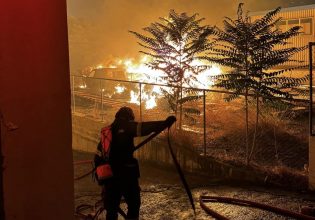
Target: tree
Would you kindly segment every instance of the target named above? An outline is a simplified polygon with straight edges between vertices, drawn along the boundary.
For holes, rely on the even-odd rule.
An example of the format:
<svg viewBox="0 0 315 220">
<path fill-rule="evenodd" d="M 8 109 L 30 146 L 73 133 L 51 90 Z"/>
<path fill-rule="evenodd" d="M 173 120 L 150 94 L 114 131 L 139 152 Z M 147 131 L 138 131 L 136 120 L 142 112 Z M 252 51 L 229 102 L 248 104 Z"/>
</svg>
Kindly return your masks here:
<svg viewBox="0 0 315 220">
<path fill-rule="evenodd" d="M 261 102 L 279 99 L 290 101 L 293 97 L 292 88 L 299 86 L 308 79 L 308 76 L 297 78 L 293 78 L 285 76 L 283 74 L 296 69 L 301 68 L 301 61 L 291 59 L 294 54 L 306 49 L 306 47 L 293 47 L 289 45 L 288 40 L 293 37 L 299 34 L 300 27 L 296 26 L 288 30 L 283 32 L 277 28 L 277 23 L 282 19 L 275 16 L 280 12 L 280 7 L 267 13 L 266 15 L 259 19 L 252 21 L 248 15 L 243 13 L 243 4 L 240 4 L 237 12 L 238 16 L 235 20 L 227 18 L 223 21 L 224 25 L 223 29 L 216 27 L 213 32 L 214 36 L 215 46 L 211 48 L 207 56 L 202 58 L 227 67 L 231 70 L 224 74 L 216 77 L 217 81 L 214 85 L 235 92 L 227 98 L 227 102 L 244 95 L 245 118 L 246 126 L 246 160 L 248 165 L 250 161 L 256 146 L 256 139 L 259 117 L 259 106 Z M 248 106 L 250 97 L 255 100 L 256 112 L 256 120 L 252 146 L 249 152 L 249 133 Z M 299 65 L 289 68 L 285 68 L 280 64 L 284 64 L 289 61 L 295 62 Z M 274 67 L 282 68 L 274 71 Z"/>
<path fill-rule="evenodd" d="M 196 76 L 207 69 L 209 66 L 194 63 L 197 55 L 203 54 L 212 46 L 208 39 L 212 29 L 207 26 L 202 26 L 200 23 L 205 19 L 203 18 L 197 19 L 198 14 L 194 14 L 190 16 L 185 13 L 178 14 L 173 10 L 171 10 L 167 18 L 160 17 L 158 22 L 151 23 L 150 26 L 143 28 L 147 35 L 142 34 L 132 31 L 129 32 L 133 34 L 139 39 L 139 45 L 146 50 L 140 52 L 151 57 L 152 60 L 146 64 L 152 69 L 161 71 L 163 74 L 160 78 L 173 88 L 164 91 L 172 110 L 177 114 L 179 109 L 180 116 L 179 123 L 179 127 L 181 128 L 183 110 L 187 112 L 195 112 L 191 109 L 183 109 L 182 104 L 187 101 L 194 100 L 202 97 L 195 94 L 189 98 L 184 96 L 183 91 L 183 86 L 192 87 L 192 82 L 197 80 Z"/>
</svg>

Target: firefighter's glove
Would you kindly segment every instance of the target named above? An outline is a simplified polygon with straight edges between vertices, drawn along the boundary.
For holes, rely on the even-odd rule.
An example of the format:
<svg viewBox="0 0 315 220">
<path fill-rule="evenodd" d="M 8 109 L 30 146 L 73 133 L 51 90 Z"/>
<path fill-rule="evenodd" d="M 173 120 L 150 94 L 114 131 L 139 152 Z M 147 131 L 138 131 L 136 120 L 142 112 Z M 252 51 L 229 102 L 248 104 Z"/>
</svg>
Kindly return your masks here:
<svg viewBox="0 0 315 220">
<path fill-rule="evenodd" d="M 165 121 L 167 127 L 170 128 L 175 121 L 176 121 L 176 117 L 174 116 L 169 116 Z"/>
</svg>

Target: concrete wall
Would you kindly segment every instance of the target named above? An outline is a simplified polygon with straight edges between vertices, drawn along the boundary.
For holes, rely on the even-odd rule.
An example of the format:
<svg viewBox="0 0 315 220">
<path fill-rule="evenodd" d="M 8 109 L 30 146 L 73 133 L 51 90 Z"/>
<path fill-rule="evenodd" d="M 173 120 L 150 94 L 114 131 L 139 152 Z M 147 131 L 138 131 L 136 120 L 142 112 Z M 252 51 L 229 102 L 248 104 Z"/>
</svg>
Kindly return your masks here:
<svg viewBox="0 0 315 220">
<path fill-rule="evenodd" d="M 309 189 L 313 191 L 315 191 L 315 136 L 310 136 L 309 145 Z"/>
<path fill-rule="evenodd" d="M 6 123 L 13 122 L 19 129 L 10 132 L 2 126 L 1 138 L 4 157 L 4 203 L 6 220 L 57 220 L 67 220 L 74 219 L 73 178 L 71 139 L 70 83 L 69 78 L 69 67 L 67 29 L 66 0 L 34 0 L 26 1 L 11 0 L 7 1 L 0 1 L 0 25 L 1 29 L 0 40 L 0 107 Z"/>
<path fill-rule="evenodd" d="M 72 148 L 76 150 L 88 152 L 95 152 L 96 150 L 97 145 L 99 141 L 101 128 L 110 124 L 110 122 L 106 122 L 96 121 L 93 120 L 77 114 L 73 114 L 72 119 Z"/>
<path fill-rule="evenodd" d="M 188 147 L 180 147 L 173 144 L 172 148 L 176 153 L 176 155 L 182 169 L 186 171 L 230 180 L 244 182 L 242 181 L 254 182 L 255 184 L 264 183 L 266 178 L 265 174 L 255 172 L 243 169 L 239 169 L 227 164 L 222 163 L 210 158 L 205 158 L 195 151 Z M 88 152 L 95 152 L 97 144 L 99 140 L 99 135 L 101 127 L 108 125 L 109 122 L 98 122 L 80 115 L 72 115 L 73 127 L 73 149 Z M 150 142 L 135 153 L 135 155 L 141 163 L 147 161 L 167 167 L 174 167 L 173 161 L 166 142 L 162 141 L 158 138 L 156 138 Z M 141 141 L 140 138 L 135 140 L 136 143 Z"/>
</svg>

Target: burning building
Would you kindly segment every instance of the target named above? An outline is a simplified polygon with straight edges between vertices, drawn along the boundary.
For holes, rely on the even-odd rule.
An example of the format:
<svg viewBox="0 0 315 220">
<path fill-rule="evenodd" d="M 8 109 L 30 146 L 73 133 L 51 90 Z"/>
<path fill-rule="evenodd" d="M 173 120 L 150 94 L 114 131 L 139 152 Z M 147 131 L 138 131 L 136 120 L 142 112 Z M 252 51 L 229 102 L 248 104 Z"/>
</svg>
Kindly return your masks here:
<svg viewBox="0 0 315 220">
<path fill-rule="evenodd" d="M 124 69 L 123 68 L 111 67 L 107 67 L 99 66 L 96 68 L 94 68 L 84 80 L 84 87 L 86 87 L 90 92 L 97 93 L 101 92 L 100 88 L 104 86 L 100 86 L 100 81 L 93 79 L 99 79 L 120 80 L 127 80 L 127 75 Z M 115 90 L 116 82 L 108 81 L 106 81 L 106 87 L 103 92 L 110 92 Z"/>
</svg>

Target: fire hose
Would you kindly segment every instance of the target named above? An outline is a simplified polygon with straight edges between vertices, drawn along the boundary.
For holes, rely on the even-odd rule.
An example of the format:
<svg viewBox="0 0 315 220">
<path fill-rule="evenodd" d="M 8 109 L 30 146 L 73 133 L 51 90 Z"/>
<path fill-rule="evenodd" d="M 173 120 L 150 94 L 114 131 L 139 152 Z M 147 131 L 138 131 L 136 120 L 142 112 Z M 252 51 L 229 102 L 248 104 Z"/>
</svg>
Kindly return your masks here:
<svg viewBox="0 0 315 220">
<path fill-rule="evenodd" d="M 93 165 L 93 161 L 91 160 L 85 160 L 83 161 L 77 161 L 72 164 L 75 165 L 89 164 Z M 91 170 L 84 174 L 78 177 L 75 177 L 74 180 L 78 180 L 82 179 L 87 176 L 88 176 L 93 173 L 94 169 Z"/>
<path fill-rule="evenodd" d="M 213 217 L 219 220 L 228 220 L 230 219 L 226 217 L 211 209 L 207 206 L 204 204 L 207 202 L 215 202 L 232 204 L 242 206 L 257 208 L 264 210 L 269 211 L 285 216 L 303 220 L 315 220 L 315 217 L 310 216 L 295 212 L 288 210 L 283 209 L 273 206 L 248 200 L 233 198 L 227 197 L 211 196 L 202 195 L 199 199 L 200 205 L 205 211 L 207 213 Z"/>
</svg>

